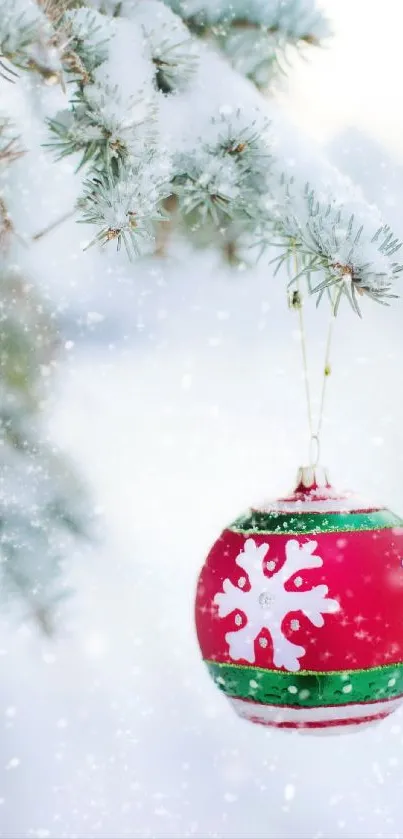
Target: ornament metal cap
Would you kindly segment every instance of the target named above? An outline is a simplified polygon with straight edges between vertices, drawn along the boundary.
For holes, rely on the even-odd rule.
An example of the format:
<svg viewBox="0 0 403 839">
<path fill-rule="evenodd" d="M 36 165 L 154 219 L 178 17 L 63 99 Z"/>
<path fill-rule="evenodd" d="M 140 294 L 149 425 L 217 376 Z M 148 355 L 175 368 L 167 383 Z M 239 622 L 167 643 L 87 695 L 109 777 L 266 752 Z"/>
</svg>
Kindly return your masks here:
<svg viewBox="0 0 403 839">
<path fill-rule="evenodd" d="M 323 467 L 319 465 L 313 465 L 309 466 L 301 466 L 298 471 L 296 482 L 296 491 L 304 492 L 317 490 L 318 489 L 327 489 L 331 486 L 328 475 L 327 470 Z"/>
</svg>

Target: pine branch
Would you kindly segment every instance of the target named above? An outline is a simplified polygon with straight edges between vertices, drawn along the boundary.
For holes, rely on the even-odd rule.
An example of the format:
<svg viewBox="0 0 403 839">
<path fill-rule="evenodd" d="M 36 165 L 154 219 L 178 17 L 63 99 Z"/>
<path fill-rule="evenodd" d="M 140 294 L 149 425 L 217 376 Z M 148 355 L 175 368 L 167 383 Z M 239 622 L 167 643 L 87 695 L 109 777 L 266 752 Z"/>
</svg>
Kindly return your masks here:
<svg viewBox="0 0 403 839">
<path fill-rule="evenodd" d="M 159 0 L 147 0 L 147 4 L 140 4 L 136 7 L 134 19 L 143 32 L 149 48 L 151 59 L 155 69 L 155 83 L 158 90 L 165 94 L 180 91 L 186 88 L 197 69 L 199 51 L 196 40 L 192 38 L 187 27 L 183 24 L 179 17 L 163 6 Z"/>
<path fill-rule="evenodd" d="M 49 378 L 42 374 L 51 370 L 58 341 L 51 314 L 47 312 L 42 301 L 17 271 L 7 267 L 7 250 L 11 234 L 15 234 L 14 225 L 9 215 L 4 196 L 0 192 L 0 245 L 3 251 L 0 257 L 0 494 L 0 591 L 23 601 L 29 614 L 46 634 L 53 632 L 57 605 L 65 593 L 61 574 L 64 557 L 76 539 L 86 537 L 88 526 L 83 489 L 68 465 L 43 439 L 39 422 L 41 405 Z M 12 165 L 23 153 L 10 121 L 2 117 L 0 121 L 0 171 L 6 170 L 8 181 L 12 172 Z"/>
<path fill-rule="evenodd" d="M 63 57 L 64 68 L 71 77 L 83 85 L 91 84 L 94 80 L 96 71 L 108 57 L 108 42 L 113 30 L 107 19 L 93 10 L 85 8 L 74 9 L 70 8 L 63 16 L 59 25 L 65 33 L 67 44 Z"/>
<path fill-rule="evenodd" d="M 153 139 L 152 128 L 154 116 L 151 105 L 148 111 L 140 97 L 128 99 L 122 102 L 118 87 L 104 87 L 92 85 L 89 90 L 85 89 L 71 104 L 71 110 L 61 114 L 58 119 L 49 120 L 49 128 L 55 139 L 44 145 L 55 150 L 59 159 L 72 154 L 81 153 L 81 159 L 78 165 L 78 169 L 89 163 L 95 168 L 105 170 L 113 165 L 113 161 L 122 163 L 130 157 L 142 152 Z"/>
<path fill-rule="evenodd" d="M 199 37 L 211 40 L 221 49 L 236 70 L 250 79 L 260 88 L 266 88 L 279 72 L 285 73 L 290 49 L 299 50 L 305 46 L 319 46 L 330 34 L 330 29 L 327 21 L 313 0 L 248 0 L 238 3 L 231 0 L 219 0 L 202 4 L 196 0 L 164 0 L 176 13 L 182 16 L 191 30 Z"/>
<path fill-rule="evenodd" d="M 361 314 L 357 296 L 366 296 L 386 306 L 388 300 L 397 297 L 392 291 L 393 283 L 403 272 L 403 265 L 396 261 L 395 256 L 403 245 L 393 234 L 388 226 L 381 224 L 371 235 L 353 213 L 348 215 L 342 205 L 323 204 L 307 183 L 302 197 L 304 204 L 299 217 L 290 211 L 292 203 L 293 179 L 287 183 L 283 175 L 284 204 L 277 204 L 271 217 L 267 220 L 268 236 L 263 242 L 264 247 L 279 246 L 279 253 L 272 261 L 277 263 L 278 267 L 286 263 L 290 264 L 291 286 L 297 284 L 301 276 L 308 278 L 310 294 L 317 294 L 317 306 L 325 293 L 334 287 L 337 293 L 336 315 L 342 298 L 346 297 L 357 314 Z M 312 274 L 322 274 L 321 281 L 312 286 Z M 296 255 L 300 267 L 297 273 L 291 267 Z"/>
<path fill-rule="evenodd" d="M 0 54 L 0 78 L 4 79 L 10 82 L 14 83 L 17 78 L 18 78 L 18 74 L 6 63 L 2 60 L 2 56 Z"/>
<path fill-rule="evenodd" d="M 155 239 L 154 224 L 165 217 L 160 207 L 162 200 L 169 195 L 166 178 L 158 176 L 158 160 L 151 154 L 146 164 L 120 168 L 117 175 L 110 169 L 87 180 L 84 185 L 84 194 L 79 206 L 82 212 L 81 222 L 91 224 L 100 229 L 88 247 L 97 243 L 104 245 L 111 241 L 116 241 L 118 251 L 123 243 L 130 258 L 142 254 Z"/>
<path fill-rule="evenodd" d="M 0 273 L 1 308 L 0 313 L 0 447 L 1 454 L 0 519 L 0 589 L 24 600 L 30 613 L 46 631 L 50 629 L 55 607 L 64 593 L 61 578 L 63 558 L 76 539 L 86 537 L 88 526 L 83 490 L 67 463 L 44 442 L 38 423 L 38 411 L 48 377 L 43 378 L 42 371 L 49 368 L 58 342 L 52 319 L 29 285 L 25 283 L 18 272 L 4 269 Z"/>
<path fill-rule="evenodd" d="M 0 167 L 7 165 L 16 160 L 24 154 L 24 150 L 20 147 L 20 138 L 14 134 L 12 123 L 8 119 L 0 117 Z"/>
<path fill-rule="evenodd" d="M 259 126 L 255 123 L 245 126 L 239 109 L 232 117 L 222 116 L 212 120 L 209 133 L 214 137 L 214 141 L 207 143 L 200 138 L 197 149 L 187 154 L 179 154 L 174 160 L 174 169 L 177 173 L 174 178 L 173 189 L 179 200 L 182 211 L 186 214 L 192 214 L 192 224 L 204 224 L 209 216 L 218 227 L 226 228 L 231 219 L 237 219 L 238 223 L 246 222 L 248 227 L 251 219 L 251 204 L 258 193 L 266 190 L 267 176 L 270 167 L 271 153 L 262 139 L 267 126 L 264 122 Z"/>
<path fill-rule="evenodd" d="M 0 0 L 0 55 L 18 69 L 36 71 L 49 83 L 58 79 L 60 68 L 60 64 L 55 37 L 55 32 L 40 7 L 35 2 L 24 2 L 24 0 L 14 0 L 13 4 L 7 0 Z"/>
<path fill-rule="evenodd" d="M 0 251 L 4 251 L 8 246 L 10 237 L 14 229 L 12 221 L 10 217 L 4 200 L 0 194 Z"/>
<path fill-rule="evenodd" d="M 32 241 L 36 242 L 43 238 L 66 221 L 75 216 L 76 214 L 76 208 L 67 212 L 52 222 L 32 236 Z"/>
<path fill-rule="evenodd" d="M 117 241 L 118 250 L 123 243 L 131 256 L 144 252 L 153 240 L 155 223 L 161 218 L 161 201 L 172 193 L 192 235 L 199 235 L 202 240 L 220 240 L 220 247 L 231 242 L 230 251 L 239 254 L 254 245 L 278 248 L 277 270 L 287 263 L 291 254 L 299 253 L 300 269 L 320 301 L 331 285 L 337 286 L 338 302 L 343 296 L 359 312 L 357 297 L 365 295 L 384 303 L 391 296 L 393 281 L 402 273 L 394 255 L 400 246 L 376 213 L 368 208 L 361 196 L 352 198 L 338 174 L 327 167 L 317 173 L 315 187 L 306 186 L 304 178 L 288 176 L 281 137 L 276 137 L 276 120 L 270 125 L 265 115 L 267 104 L 248 82 L 208 50 L 193 50 L 191 37 L 172 12 L 156 0 L 132 4 L 122 2 L 118 12 L 126 17 L 110 17 L 83 9 L 67 13 L 74 48 L 88 75 L 76 79 L 70 110 L 51 122 L 52 144 L 60 156 L 79 154 L 78 168 L 85 167 L 87 173 L 83 197 L 79 204 L 81 220 L 99 228 L 90 244 Z M 213 28 L 217 38 L 225 31 L 233 36 L 277 38 L 287 42 L 316 42 L 327 27 L 312 0 L 294 0 L 242 3 L 188 1 L 184 6 L 174 0 L 175 9 L 200 28 Z M 165 94 L 179 93 L 187 87 L 188 97 L 196 95 L 195 108 L 205 112 L 200 134 L 196 134 L 186 106 L 190 98 L 156 97 L 155 87 Z M 138 73 L 132 76 L 119 72 L 124 55 L 129 62 L 136 42 Z M 170 143 L 166 146 L 161 133 L 161 112 L 167 122 Z M 217 108 L 213 80 L 215 70 L 220 80 Z M 168 168 L 155 173 L 155 162 L 166 158 Z M 231 107 L 235 89 L 240 108 Z M 312 275 L 320 273 L 319 284 L 312 283 Z M 212 98 L 210 113 L 204 106 Z M 256 49 L 246 51 L 256 59 Z M 168 127 L 170 112 L 174 119 Z"/>
<path fill-rule="evenodd" d="M 11 122 L 4 117 L 0 117 L 0 174 L 5 167 L 10 165 L 24 153 L 19 144 L 19 137 L 15 136 L 13 130 Z M 14 226 L 8 211 L 5 200 L 0 191 L 0 252 L 6 250 L 9 244 L 11 235 L 14 233 Z"/>
</svg>

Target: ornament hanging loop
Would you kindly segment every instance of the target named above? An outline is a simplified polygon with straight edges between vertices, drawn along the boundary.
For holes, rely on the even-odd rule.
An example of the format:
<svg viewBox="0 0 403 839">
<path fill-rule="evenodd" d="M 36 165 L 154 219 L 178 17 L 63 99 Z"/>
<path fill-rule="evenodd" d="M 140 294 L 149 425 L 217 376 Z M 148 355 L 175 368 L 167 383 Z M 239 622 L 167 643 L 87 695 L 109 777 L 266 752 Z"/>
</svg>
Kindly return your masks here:
<svg viewBox="0 0 403 839">
<path fill-rule="evenodd" d="M 311 467 L 315 467 L 319 464 L 320 460 L 320 443 L 319 434 L 312 434 L 311 436 L 309 450 L 309 462 Z"/>
</svg>

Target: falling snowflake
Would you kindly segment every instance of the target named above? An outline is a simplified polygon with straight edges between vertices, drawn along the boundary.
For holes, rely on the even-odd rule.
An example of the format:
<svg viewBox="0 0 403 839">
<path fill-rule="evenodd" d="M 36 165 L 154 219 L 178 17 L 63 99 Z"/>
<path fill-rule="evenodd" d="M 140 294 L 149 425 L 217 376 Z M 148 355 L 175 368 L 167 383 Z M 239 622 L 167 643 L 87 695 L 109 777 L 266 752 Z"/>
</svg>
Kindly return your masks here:
<svg viewBox="0 0 403 839">
<path fill-rule="evenodd" d="M 305 648 L 290 641 L 282 632 L 282 624 L 285 617 L 294 612 L 302 612 L 315 627 L 324 626 L 324 614 L 337 612 L 340 607 L 337 601 L 327 597 L 328 589 L 327 585 L 319 585 L 307 591 L 287 591 L 285 585 L 297 571 L 320 567 L 323 563 L 322 558 L 314 554 L 318 542 L 311 541 L 300 544 L 296 539 L 288 540 L 285 547 L 286 560 L 280 569 L 270 577 L 266 576 L 263 570 L 263 562 L 269 549 L 269 543 L 263 543 L 258 546 L 253 539 L 248 539 L 235 561 L 248 575 L 251 590 L 245 591 L 236 586 L 227 578 L 223 582 L 223 592 L 217 593 L 214 600 L 218 607 L 219 617 L 225 617 L 234 611 L 241 612 L 246 616 L 246 623 L 235 630 L 226 634 L 225 638 L 228 644 L 230 657 L 234 660 L 244 659 L 252 664 L 255 660 L 254 644 L 262 629 L 268 630 L 272 640 L 274 666 L 295 672 L 300 669 L 299 659 L 305 655 Z M 296 628 L 296 622 L 292 625 Z"/>
</svg>

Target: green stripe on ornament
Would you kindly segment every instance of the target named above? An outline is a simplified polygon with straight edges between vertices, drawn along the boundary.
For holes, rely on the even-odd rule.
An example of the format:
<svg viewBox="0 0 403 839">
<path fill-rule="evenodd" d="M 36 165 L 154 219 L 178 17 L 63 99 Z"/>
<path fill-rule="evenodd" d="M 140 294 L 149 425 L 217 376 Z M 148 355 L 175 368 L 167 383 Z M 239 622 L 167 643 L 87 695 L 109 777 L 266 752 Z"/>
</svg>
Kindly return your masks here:
<svg viewBox="0 0 403 839">
<path fill-rule="evenodd" d="M 255 534 L 261 533 L 286 534 L 314 534 L 332 532 L 376 530 L 398 527 L 403 527 L 403 520 L 387 509 L 377 510 L 378 511 L 344 513 L 336 512 L 325 513 L 305 512 L 296 513 L 249 511 L 229 526 L 228 530 L 237 532 Z"/>
<path fill-rule="evenodd" d="M 217 686 L 227 695 L 256 701 L 262 704 L 311 708 L 323 706 L 363 703 L 393 698 L 403 694 L 403 663 L 382 666 L 363 670 L 322 672 L 310 671 L 300 671 L 296 673 L 263 669 L 255 667 L 204 660 Z"/>
</svg>

